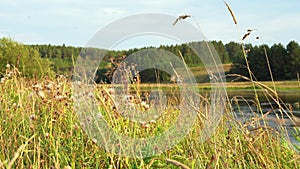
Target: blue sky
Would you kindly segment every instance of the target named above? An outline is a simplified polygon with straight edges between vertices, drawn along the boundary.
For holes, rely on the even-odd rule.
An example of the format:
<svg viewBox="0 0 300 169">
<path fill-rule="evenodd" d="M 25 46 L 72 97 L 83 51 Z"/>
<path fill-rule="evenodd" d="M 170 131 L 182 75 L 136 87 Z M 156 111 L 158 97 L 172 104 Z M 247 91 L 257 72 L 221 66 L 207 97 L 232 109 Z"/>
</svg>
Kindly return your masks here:
<svg viewBox="0 0 300 169">
<path fill-rule="evenodd" d="M 159 13 L 177 16 L 184 14 L 190 14 L 194 18 L 185 21 L 195 24 L 195 20 L 200 26 L 201 30 L 208 40 L 221 40 L 226 43 L 230 41 L 240 41 L 241 37 L 248 28 L 254 28 L 258 30 L 244 42 L 259 44 L 254 37 L 260 35 L 266 44 L 282 43 L 285 45 L 292 40 L 300 42 L 300 0 L 294 0 L 285 1 L 279 0 L 256 0 L 246 1 L 228 0 L 227 2 L 233 10 L 238 21 L 238 27 L 235 26 L 229 13 L 222 0 L 117 0 L 76 0 L 28 0 L 24 1 L 18 0 L 1 0 L 0 5 L 0 37 L 10 37 L 19 42 L 29 44 L 46 44 L 61 45 L 84 46 L 93 35 L 102 28 L 115 21 L 124 17 L 142 13 Z M 133 46 L 129 43 L 122 48 L 130 48 Z M 154 44 L 161 42 L 156 41 L 152 39 Z M 144 44 L 139 43 L 142 47 Z"/>
</svg>

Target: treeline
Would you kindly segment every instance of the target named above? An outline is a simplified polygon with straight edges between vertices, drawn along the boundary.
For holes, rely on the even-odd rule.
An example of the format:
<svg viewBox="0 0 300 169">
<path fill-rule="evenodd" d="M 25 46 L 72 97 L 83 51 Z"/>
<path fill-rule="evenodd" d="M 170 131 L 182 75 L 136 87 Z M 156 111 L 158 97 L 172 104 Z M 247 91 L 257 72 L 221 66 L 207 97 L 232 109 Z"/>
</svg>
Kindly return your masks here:
<svg viewBox="0 0 300 169">
<path fill-rule="evenodd" d="M 0 70 L 3 74 L 7 63 L 20 67 L 20 70 L 26 70 L 26 74 L 39 74 L 38 76 L 45 74 L 54 74 L 52 73 L 46 73 L 45 68 L 50 67 L 51 70 L 57 74 L 71 75 L 73 70 L 74 65 L 73 65 L 79 55 L 86 55 L 82 47 L 75 47 L 63 45 L 59 46 L 47 45 L 23 45 L 6 38 L 2 38 L 0 41 Z M 300 71 L 300 47 L 298 43 L 292 40 L 286 47 L 281 44 L 275 44 L 270 47 L 267 45 L 254 46 L 250 44 L 244 45 L 245 53 L 252 72 L 257 79 L 258 80 L 272 80 L 268 66 L 268 60 L 274 80 L 283 80 L 296 79 Z M 97 81 L 103 81 L 108 82 L 111 80 L 111 76 L 118 65 L 125 57 L 147 48 L 161 49 L 173 53 L 179 57 L 182 55 L 186 63 L 190 67 L 198 67 L 203 66 L 203 62 L 190 47 L 193 46 L 197 46 L 204 47 L 203 42 L 192 42 L 187 44 L 173 45 L 162 45 L 158 47 L 137 48 L 127 50 L 115 51 L 116 50 L 107 51 L 105 56 L 100 64 L 97 76 L 98 77 Z M 224 44 L 220 41 L 211 41 L 210 44 L 212 44 L 216 50 L 222 63 L 227 64 L 233 64 L 232 68 L 229 73 L 240 74 L 249 77 L 244 55 L 241 44 L 234 42 Z M 156 79 L 152 77 L 153 71 L 148 70 L 146 74 L 148 79 Z M 165 76 L 163 72 L 160 74 L 165 78 L 162 80 L 167 80 L 170 76 Z M 35 62 L 38 66 L 33 66 Z M 39 71 L 43 71 L 43 73 L 38 73 Z M 34 73 L 30 73 L 31 69 Z"/>
<path fill-rule="evenodd" d="M 299 78 L 300 68 L 300 47 L 298 43 L 294 41 L 290 41 L 286 47 L 279 43 L 275 44 L 270 47 L 266 45 L 254 46 L 250 44 L 245 45 L 245 52 L 251 70 L 256 79 L 262 81 L 267 81 L 272 80 L 271 78 L 273 75 L 274 80 L 286 80 L 295 79 Z M 247 69 L 245 59 L 241 49 L 238 47 L 236 43 L 231 42 L 231 43 L 225 45 L 227 51 L 230 56 L 233 66 L 229 72 L 243 75 L 249 77 L 249 73 Z"/>
<path fill-rule="evenodd" d="M 178 56 L 182 55 L 186 63 L 190 67 L 196 67 L 203 66 L 201 59 L 197 55 L 191 48 L 191 46 L 199 46 L 203 47 L 203 51 L 207 49 L 206 43 L 200 42 L 193 42 L 188 44 L 173 45 L 165 46 L 167 45 L 162 45 L 157 48 L 153 47 L 135 48 L 127 50 L 117 50 L 105 51 L 106 53 L 98 69 L 96 77 L 97 77 L 96 82 L 102 81 L 107 83 L 111 83 L 112 74 L 116 67 L 125 57 L 135 53 L 144 49 L 159 49 L 170 52 Z M 48 45 L 28 45 L 26 46 L 32 48 L 37 51 L 38 51 L 41 57 L 48 60 L 52 62 L 52 67 L 55 72 L 59 74 L 71 75 L 74 65 L 73 61 L 76 61 L 78 55 L 82 55 L 80 56 L 90 55 L 85 53 L 85 51 L 91 52 L 97 49 L 89 50 L 82 50 L 85 48 L 79 47 L 66 46 L 64 43 L 62 46 L 52 45 Z M 158 73 L 158 75 L 162 81 L 167 81 L 171 77 L 164 72 L 159 70 L 147 70 L 141 73 L 142 80 L 148 82 L 155 82 L 156 77 Z M 226 51 L 225 47 L 221 41 L 213 41 L 209 43 L 211 43 L 219 54 L 222 63 L 231 63 L 230 57 Z M 147 62 L 147 58 L 142 62 Z M 104 51 L 99 49 L 100 53 Z M 198 45 L 198 43 L 204 44 L 202 45 Z"/>
<path fill-rule="evenodd" d="M 47 44 L 49 45 L 26 45 L 29 47 L 39 52 L 41 58 L 47 59 L 48 60 L 52 62 L 52 67 L 53 71 L 59 74 L 71 75 L 73 68 L 73 62 L 81 52 L 82 48 L 80 47 L 66 46 L 64 43 L 62 46 Z"/>
<path fill-rule="evenodd" d="M 189 44 L 172 45 L 166 46 L 167 45 L 162 45 L 157 48 L 153 47 L 135 48 L 127 50 L 117 50 L 106 51 L 106 54 L 101 63 L 97 72 L 98 81 L 104 81 L 110 83 L 111 79 L 112 72 L 115 68 L 125 57 L 144 49 L 154 48 L 164 50 L 172 53 L 178 56 L 181 54 L 189 67 L 195 67 L 204 66 L 201 60 L 190 47 L 193 46 L 197 46 L 197 43 L 203 43 L 201 42 L 193 42 Z M 64 44 L 60 46 L 47 44 L 49 45 L 25 45 L 38 51 L 41 57 L 48 60 L 52 62 L 52 67 L 55 72 L 59 74 L 71 75 L 74 65 L 73 61 L 77 59 L 77 56 L 82 55 L 82 56 L 86 55 L 82 47 L 77 47 L 67 46 Z M 212 43 L 219 54 L 222 63 L 231 63 L 231 60 L 222 42 L 212 41 L 211 45 Z M 166 73 L 158 70 L 148 70 L 141 73 L 144 75 L 146 74 L 149 75 L 156 71 L 156 72 L 160 73 L 161 80 L 168 80 L 170 77 L 164 74 Z M 143 76 L 146 77 L 145 81 L 152 81 L 156 78 L 151 75 L 151 76 Z M 206 48 L 206 45 L 200 45 L 202 46 Z"/>
</svg>

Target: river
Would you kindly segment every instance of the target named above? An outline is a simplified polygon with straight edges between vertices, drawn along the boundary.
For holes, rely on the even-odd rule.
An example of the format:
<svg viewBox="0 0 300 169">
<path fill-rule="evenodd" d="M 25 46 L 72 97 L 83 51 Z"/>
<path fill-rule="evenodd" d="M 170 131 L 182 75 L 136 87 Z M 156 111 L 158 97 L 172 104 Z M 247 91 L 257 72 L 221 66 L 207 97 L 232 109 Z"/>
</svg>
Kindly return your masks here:
<svg viewBox="0 0 300 169">
<path fill-rule="evenodd" d="M 296 144 L 300 146 L 300 142 L 296 140 L 294 136 L 295 132 L 295 129 L 298 129 L 300 133 L 300 109 L 299 105 L 300 97 L 300 91 L 278 92 L 279 103 L 266 96 L 264 92 L 258 92 L 259 100 L 259 105 L 255 100 L 255 96 L 253 91 L 236 91 L 227 93 L 233 110 L 232 111 L 237 120 L 243 123 L 247 123 L 253 119 L 263 117 L 264 120 L 260 120 L 259 123 L 263 125 L 267 125 L 271 127 L 277 131 L 284 134 L 291 142 L 292 144 Z"/>
</svg>

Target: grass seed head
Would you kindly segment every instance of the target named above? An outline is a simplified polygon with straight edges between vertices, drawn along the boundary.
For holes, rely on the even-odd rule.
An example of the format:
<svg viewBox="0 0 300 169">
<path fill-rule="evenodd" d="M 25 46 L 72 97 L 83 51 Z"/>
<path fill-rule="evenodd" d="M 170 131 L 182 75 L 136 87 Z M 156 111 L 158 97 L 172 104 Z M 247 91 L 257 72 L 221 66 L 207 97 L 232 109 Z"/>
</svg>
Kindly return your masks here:
<svg viewBox="0 0 300 169">
<path fill-rule="evenodd" d="M 233 12 L 233 11 L 229 5 L 225 0 L 224 2 L 228 9 L 230 13 L 235 24 L 237 25 L 237 23 L 238 23 L 236 18 Z"/>
<path fill-rule="evenodd" d="M 179 20 L 183 20 L 189 17 L 192 17 L 189 15 L 182 15 L 178 17 L 173 24 L 174 26 Z"/>
<path fill-rule="evenodd" d="M 245 40 L 251 33 L 252 32 L 247 32 L 242 38 L 242 40 Z"/>
</svg>

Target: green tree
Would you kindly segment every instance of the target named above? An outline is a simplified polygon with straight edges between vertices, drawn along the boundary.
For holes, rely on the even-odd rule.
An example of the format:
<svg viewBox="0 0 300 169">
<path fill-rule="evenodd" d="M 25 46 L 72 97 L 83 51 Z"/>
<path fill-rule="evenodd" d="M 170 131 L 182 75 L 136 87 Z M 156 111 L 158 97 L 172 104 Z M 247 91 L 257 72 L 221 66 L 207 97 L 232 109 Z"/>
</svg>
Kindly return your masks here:
<svg viewBox="0 0 300 169">
<path fill-rule="evenodd" d="M 288 74 L 290 65 L 290 60 L 288 57 L 286 50 L 283 45 L 279 43 L 280 44 L 274 44 L 270 49 L 269 55 L 268 56 L 270 61 L 271 69 L 274 79 L 275 80 L 287 80 L 287 79 L 286 75 Z"/>
<path fill-rule="evenodd" d="M 235 64 L 236 63 L 238 64 L 243 63 L 244 58 L 242 50 L 242 48 L 241 44 L 234 42 L 229 42 L 229 43 L 225 45 L 225 48 L 229 56 L 231 62 Z"/>
<path fill-rule="evenodd" d="M 225 47 L 231 61 L 233 65 L 230 71 L 230 73 L 237 74 L 249 77 L 249 74 L 246 65 L 246 63 L 242 48 L 242 45 L 238 43 L 234 42 L 231 42 L 227 44 L 226 43 Z M 245 51 L 247 51 L 247 55 L 249 55 L 249 51 L 250 53 L 253 47 L 250 45 L 245 45 Z"/>
<path fill-rule="evenodd" d="M 263 46 L 256 46 L 252 48 L 252 49 L 248 54 L 248 59 L 250 67 L 251 70 L 257 80 L 271 80 L 269 72 L 265 55 L 264 51 Z M 267 51 L 269 50 L 268 46 L 265 46 L 265 47 Z"/>
<path fill-rule="evenodd" d="M 296 78 L 298 73 L 300 73 L 300 47 L 298 43 L 294 41 L 291 41 L 287 46 L 287 55 L 288 55 L 290 60 L 290 64 L 289 69 L 287 75 L 288 78 Z"/>
<path fill-rule="evenodd" d="M 221 61 L 223 64 L 227 63 L 231 63 L 230 62 L 229 56 L 223 43 L 222 42 L 222 41 L 214 41 L 210 42 L 212 43 L 219 56 Z"/>
<path fill-rule="evenodd" d="M 3 38 L 1 39 L 0 40 L 0 71 L 3 73 L 5 70 L 5 65 L 8 64 L 12 65 L 19 69 L 20 73 L 21 71 L 23 75 L 30 77 L 41 77 L 46 75 L 51 76 L 55 75 L 51 68 L 51 63 L 49 60 L 41 58 L 38 51 L 32 47 L 26 46 L 7 38 Z"/>
</svg>

